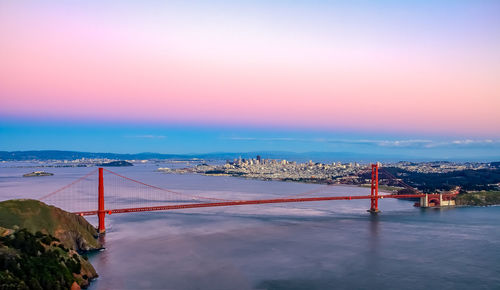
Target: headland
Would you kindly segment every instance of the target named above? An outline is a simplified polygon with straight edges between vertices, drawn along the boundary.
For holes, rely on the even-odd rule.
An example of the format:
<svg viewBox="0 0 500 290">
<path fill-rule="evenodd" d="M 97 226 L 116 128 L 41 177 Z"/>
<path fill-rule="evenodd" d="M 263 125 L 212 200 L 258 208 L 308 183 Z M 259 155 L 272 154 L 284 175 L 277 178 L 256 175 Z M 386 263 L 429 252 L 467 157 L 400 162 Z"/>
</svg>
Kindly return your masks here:
<svg viewBox="0 0 500 290">
<path fill-rule="evenodd" d="M 98 276 L 93 266 L 88 261 L 84 253 L 91 251 L 101 249 L 102 246 L 97 239 L 97 232 L 93 226 L 87 222 L 84 218 L 62 210 L 53 206 L 48 206 L 38 200 L 9 200 L 0 202 L 0 259 L 5 263 L 0 272 L 0 285 L 16 285 L 17 289 L 71 289 L 86 288 L 92 279 Z"/>
</svg>

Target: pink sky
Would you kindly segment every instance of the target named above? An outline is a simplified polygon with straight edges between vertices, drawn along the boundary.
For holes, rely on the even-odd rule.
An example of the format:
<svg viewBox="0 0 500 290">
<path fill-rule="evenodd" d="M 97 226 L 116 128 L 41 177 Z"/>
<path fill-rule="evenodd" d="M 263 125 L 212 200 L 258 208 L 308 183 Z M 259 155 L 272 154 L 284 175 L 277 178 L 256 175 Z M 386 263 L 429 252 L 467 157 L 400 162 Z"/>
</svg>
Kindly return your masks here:
<svg viewBox="0 0 500 290">
<path fill-rule="evenodd" d="M 132 4 L 114 5 L 94 2 L 58 5 L 54 2 L 45 5 L 16 1 L 0 4 L 0 114 L 6 116 L 141 121 L 161 123 L 180 122 L 199 124 L 233 124 L 300 128 L 343 129 L 422 132 L 479 136 L 500 136 L 500 25 L 488 7 L 473 9 L 464 6 L 438 7 L 427 14 L 425 7 L 393 7 L 382 13 L 374 13 L 379 7 L 369 7 L 359 10 L 349 7 L 281 7 L 258 3 L 250 9 L 244 4 L 233 4 L 227 8 L 177 4 L 159 7 Z"/>
</svg>

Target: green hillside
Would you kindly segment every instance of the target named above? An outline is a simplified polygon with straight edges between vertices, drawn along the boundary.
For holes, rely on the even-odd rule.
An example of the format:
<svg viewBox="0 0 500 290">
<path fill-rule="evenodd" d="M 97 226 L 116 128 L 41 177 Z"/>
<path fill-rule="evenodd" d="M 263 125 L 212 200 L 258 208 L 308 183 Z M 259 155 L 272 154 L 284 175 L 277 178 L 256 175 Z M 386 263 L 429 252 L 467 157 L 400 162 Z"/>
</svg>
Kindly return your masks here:
<svg viewBox="0 0 500 290">
<path fill-rule="evenodd" d="M 45 234 L 51 235 L 59 239 L 63 243 L 65 247 L 79 251 L 85 251 L 97 249 L 102 247 L 96 238 L 98 234 L 95 228 L 82 217 L 64 211 L 53 206 L 49 206 L 37 200 L 20 199 L 18 200 L 11 200 L 0 202 L 0 227 L 7 229 L 18 229 L 25 228 L 33 233 L 39 231 Z"/>
<path fill-rule="evenodd" d="M 456 205 L 460 205 L 483 206 L 496 205 L 500 204 L 500 191 L 480 191 L 478 192 L 469 192 L 463 193 L 458 195 L 456 199 Z"/>
<path fill-rule="evenodd" d="M 0 238 L 0 289 L 48 289 L 52 290 L 63 289 L 75 289 L 88 286 L 91 279 L 97 277 L 97 273 L 87 259 L 79 255 L 76 251 L 67 248 L 55 237 L 38 232 L 34 234 L 25 229 L 21 229 Z"/>
<path fill-rule="evenodd" d="M 37 200 L 9 200 L 0 202 L 0 289 L 68 289 L 88 286 L 91 280 L 97 276 L 96 271 L 86 258 L 78 253 L 103 248 L 97 239 L 97 230 L 82 217 L 64 211 L 56 207 L 47 205 Z"/>
</svg>

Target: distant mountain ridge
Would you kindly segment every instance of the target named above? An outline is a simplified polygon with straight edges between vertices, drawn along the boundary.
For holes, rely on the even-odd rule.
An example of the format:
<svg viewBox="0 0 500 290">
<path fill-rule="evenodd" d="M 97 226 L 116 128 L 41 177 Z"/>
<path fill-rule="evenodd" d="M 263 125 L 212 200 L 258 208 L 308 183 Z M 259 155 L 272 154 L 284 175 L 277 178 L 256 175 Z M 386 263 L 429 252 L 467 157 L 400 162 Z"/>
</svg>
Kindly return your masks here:
<svg viewBox="0 0 500 290">
<path fill-rule="evenodd" d="M 284 151 L 267 151 L 245 152 L 220 152 L 192 154 L 172 154 L 152 153 L 148 152 L 132 154 L 112 153 L 101 153 L 70 151 L 48 150 L 40 150 L 38 151 L 0 151 L 0 161 L 18 161 L 41 160 L 72 160 L 84 158 L 102 158 L 122 160 L 170 159 L 206 159 L 229 160 L 237 158 L 254 158 L 258 155 L 266 159 L 288 159 L 298 161 L 306 161 L 310 160 L 317 161 L 364 161 L 368 162 L 373 161 L 373 157 L 378 157 L 377 160 L 389 160 L 392 156 L 375 156 L 368 154 L 345 152 L 310 152 L 300 153 Z"/>
<path fill-rule="evenodd" d="M 382 162 L 413 161 L 433 161 L 438 160 L 461 161 L 477 161 L 484 162 L 500 160 L 500 155 L 496 157 L 486 157 L 485 159 L 473 158 L 448 159 L 444 158 L 437 159 L 418 156 L 410 157 L 406 155 L 394 154 L 365 153 L 345 152 L 301 152 L 301 153 L 285 151 L 266 151 L 244 152 L 224 152 L 204 153 L 182 154 L 170 154 L 146 152 L 133 154 L 117 153 L 102 153 L 73 151 L 53 150 L 33 150 L 31 151 L 0 151 L 0 161 L 58 160 L 72 160 L 84 158 L 97 159 L 134 160 L 161 159 L 186 159 L 184 160 L 199 159 L 232 160 L 236 158 L 254 158 L 258 155 L 265 159 L 286 159 L 301 162 L 312 160 L 316 162 L 357 162 L 364 163 L 380 161 Z"/>
<path fill-rule="evenodd" d="M 150 153 L 126 154 L 114 153 L 99 153 L 87 152 L 71 151 L 49 150 L 35 150 L 33 151 L 0 151 L 0 160 L 11 161 L 42 160 L 71 160 L 85 158 L 97 158 L 120 159 L 164 159 L 181 158 L 185 155 Z"/>
</svg>

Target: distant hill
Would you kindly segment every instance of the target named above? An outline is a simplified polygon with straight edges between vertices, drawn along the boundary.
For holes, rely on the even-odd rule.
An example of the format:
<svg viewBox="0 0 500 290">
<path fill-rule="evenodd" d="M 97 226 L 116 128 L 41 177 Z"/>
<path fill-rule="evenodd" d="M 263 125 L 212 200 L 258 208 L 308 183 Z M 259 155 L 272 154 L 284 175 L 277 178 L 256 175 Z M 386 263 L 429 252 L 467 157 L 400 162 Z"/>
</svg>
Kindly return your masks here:
<svg viewBox="0 0 500 290">
<path fill-rule="evenodd" d="M 98 164 L 98 166 L 107 167 L 120 167 L 129 166 L 133 166 L 133 164 L 129 162 L 125 161 L 112 161 L 110 162 L 102 163 Z"/>
<path fill-rule="evenodd" d="M 72 160 L 84 158 L 95 159 L 136 160 L 164 159 L 188 160 L 199 159 L 222 160 L 230 160 L 241 157 L 246 159 L 250 158 L 254 158 L 258 155 L 265 159 L 285 159 L 299 162 L 303 162 L 311 160 L 315 162 L 357 162 L 366 163 L 378 161 L 385 162 L 395 162 L 403 160 L 412 161 L 427 161 L 436 160 L 431 158 L 417 157 L 410 158 L 406 155 L 369 153 L 343 152 L 305 152 L 271 151 L 239 152 L 222 152 L 187 154 L 170 154 L 154 153 L 148 152 L 131 154 L 109 153 L 99 153 L 70 151 L 48 150 L 41 150 L 37 151 L 0 151 L 0 161 L 59 160 Z M 459 159 L 447 159 L 457 161 L 470 161 L 475 160 L 484 162 L 498 160 L 499 156 L 480 159 L 474 157 L 469 160 L 465 158 Z"/>
<path fill-rule="evenodd" d="M 182 159 L 186 160 L 199 159 L 226 160 L 231 160 L 237 158 L 254 158 L 258 155 L 265 159 L 287 159 L 302 162 L 310 160 L 327 162 L 340 161 L 344 162 L 348 161 L 369 162 L 376 160 L 394 160 L 399 159 L 393 156 L 378 155 L 346 152 L 306 152 L 300 153 L 284 151 L 266 151 L 244 152 L 222 152 L 189 154 L 173 154 L 151 153 L 147 152 L 134 154 L 104 153 L 81 152 L 75 151 L 42 150 L 38 151 L 0 151 L 0 161 L 57 160 L 72 160 L 84 158 L 95 158 L 125 160 L 170 159 Z"/>
<path fill-rule="evenodd" d="M 160 159 L 183 158 L 186 156 L 184 155 L 149 153 L 128 154 L 108 153 L 97 153 L 87 152 L 69 151 L 47 150 L 41 150 L 39 151 L 0 151 L 0 160 L 11 161 L 45 160 L 71 160 L 85 158 L 102 158 L 127 160 L 138 159 Z"/>
</svg>

